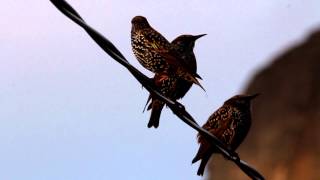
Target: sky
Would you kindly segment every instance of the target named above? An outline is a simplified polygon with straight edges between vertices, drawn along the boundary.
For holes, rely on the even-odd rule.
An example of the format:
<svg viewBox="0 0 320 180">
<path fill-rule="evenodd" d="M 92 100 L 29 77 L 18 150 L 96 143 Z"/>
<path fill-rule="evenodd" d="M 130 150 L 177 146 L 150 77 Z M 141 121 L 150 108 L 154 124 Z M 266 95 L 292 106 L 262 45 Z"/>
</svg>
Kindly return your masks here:
<svg viewBox="0 0 320 180">
<path fill-rule="evenodd" d="M 199 164 L 191 165 L 191 161 L 197 150 L 196 132 L 174 116 L 168 108 L 163 111 L 159 129 L 148 129 L 149 112 L 142 113 L 148 94 L 126 69 L 118 64 L 101 50 L 83 30 L 59 12 L 49 1 L 43 0 L 24 1 L 13 0 L 0 3 L 0 136 L 0 179 L 13 180 L 86 180 L 91 179 L 102 180 L 119 179 L 123 180 L 142 179 L 150 180 L 175 179 L 200 180 L 196 173 Z M 112 41 L 132 64 L 149 76 L 153 75 L 140 65 L 132 54 L 130 42 L 131 18 L 137 15 L 146 16 L 152 26 L 160 32 L 170 41 L 180 34 L 209 34 L 197 41 L 195 49 L 198 65 L 198 72 L 203 78 L 202 85 L 206 88 L 206 93 L 198 87 L 193 87 L 181 102 L 200 124 L 204 123 L 209 115 L 227 99 L 240 92 L 254 73 L 287 48 L 301 41 L 314 29 L 320 27 L 320 1 L 316 0 L 305 1 L 301 0 L 265 1 L 249 0 L 243 1 L 193 0 L 187 1 L 179 0 L 175 1 L 167 0 L 157 1 L 135 0 L 69 0 L 71 4 L 89 24 Z"/>
</svg>

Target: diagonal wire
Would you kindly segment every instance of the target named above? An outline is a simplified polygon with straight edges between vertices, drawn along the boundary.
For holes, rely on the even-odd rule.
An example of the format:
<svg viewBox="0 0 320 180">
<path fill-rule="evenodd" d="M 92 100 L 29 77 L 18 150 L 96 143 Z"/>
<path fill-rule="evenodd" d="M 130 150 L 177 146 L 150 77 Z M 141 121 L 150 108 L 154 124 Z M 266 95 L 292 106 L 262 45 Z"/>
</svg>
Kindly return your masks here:
<svg viewBox="0 0 320 180">
<path fill-rule="evenodd" d="M 175 115 L 179 117 L 181 120 L 200 133 L 206 138 L 211 140 L 211 144 L 217 148 L 227 159 L 232 161 L 245 173 L 250 177 L 255 180 L 264 180 L 264 178 L 258 171 L 251 167 L 245 162 L 241 160 L 238 154 L 225 148 L 222 142 L 213 135 L 206 130 L 200 127 L 196 122 L 192 116 L 186 111 L 184 106 L 180 103 L 167 98 L 160 93 L 154 86 L 150 78 L 146 76 L 130 64 L 116 47 L 107 39 L 94 29 L 88 25 L 86 23 L 82 18 L 66 1 L 62 0 L 50 0 L 53 5 L 58 9 L 65 15 L 69 18 L 74 22 L 83 28 L 96 43 L 108 54 L 115 60 L 126 68 L 149 92 L 155 95 L 160 99 L 165 102 Z"/>
</svg>

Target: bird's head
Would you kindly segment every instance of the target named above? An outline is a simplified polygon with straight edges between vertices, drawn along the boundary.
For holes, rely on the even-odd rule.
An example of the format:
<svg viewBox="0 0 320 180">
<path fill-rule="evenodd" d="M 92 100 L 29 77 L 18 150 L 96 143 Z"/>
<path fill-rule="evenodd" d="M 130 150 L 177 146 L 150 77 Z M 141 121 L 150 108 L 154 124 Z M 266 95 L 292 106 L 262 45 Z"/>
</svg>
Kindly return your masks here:
<svg viewBox="0 0 320 180">
<path fill-rule="evenodd" d="M 138 29 L 149 28 L 150 26 L 146 18 L 142 16 L 136 16 L 131 20 L 132 26 L 132 27 Z"/>
<path fill-rule="evenodd" d="M 257 93 L 256 94 L 248 95 L 236 95 L 226 101 L 225 104 L 226 104 L 238 107 L 249 108 L 251 103 L 251 99 L 252 100 L 261 94 Z"/>
<path fill-rule="evenodd" d="M 176 45 L 180 47 L 179 48 L 183 49 L 185 51 L 192 51 L 194 47 L 195 43 L 196 40 L 206 35 L 207 34 L 201 34 L 199 35 L 181 35 L 174 39 L 171 43 Z"/>
</svg>

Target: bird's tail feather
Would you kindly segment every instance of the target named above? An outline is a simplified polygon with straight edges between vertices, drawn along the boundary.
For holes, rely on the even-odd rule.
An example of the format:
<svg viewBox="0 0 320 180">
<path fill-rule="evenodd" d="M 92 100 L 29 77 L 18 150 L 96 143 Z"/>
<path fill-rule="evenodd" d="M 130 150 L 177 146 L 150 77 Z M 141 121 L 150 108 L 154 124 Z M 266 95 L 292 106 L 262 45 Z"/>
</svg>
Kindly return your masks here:
<svg viewBox="0 0 320 180">
<path fill-rule="evenodd" d="M 202 176 L 203 176 L 206 165 L 208 162 L 212 154 L 211 152 L 207 152 L 203 158 L 202 159 L 199 167 L 197 173 L 197 175 Z"/>
<path fill-rule="evenodd" d="M 201 143 L 198 151 L 196 155 L 192 161 L 192 163 L 194 163 L 198 161 L 204 157 L 210 149 L 208 148 L 210 148 L 208 144 L 206 143 L 202 143 L 202 145 Z"/>
<path fill-rule="evenodd" d="M 148 124 L 148 128 L 152 128 L 151 127 L 157 128 L 159 125 L 160 118 L 161 112 L 164 106 L 164 103 L 160 102 L 162 101 L 156 100 L 152 100 L 151 107 L 152 108 L 151 113 L 150 119 Z M 150 106 L 147 108 L 150 109 Z"/>
</svg>

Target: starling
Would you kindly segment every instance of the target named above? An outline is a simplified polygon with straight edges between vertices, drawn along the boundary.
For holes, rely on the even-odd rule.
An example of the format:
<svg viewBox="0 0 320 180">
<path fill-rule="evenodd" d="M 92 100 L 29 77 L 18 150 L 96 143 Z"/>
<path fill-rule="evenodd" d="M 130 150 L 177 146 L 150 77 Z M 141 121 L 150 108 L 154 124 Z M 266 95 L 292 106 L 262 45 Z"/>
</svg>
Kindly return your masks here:
<svg viewBox="0 0 320 180">
<path fill-rule="evenodd" d="M 155 85 L 162 94 L 171 99 L 176 100 L 182 98 L 187 92 L 191 87 L 193 83 L 190 82 L 178 77 L 172 76 L 168 76 L 168 74 L 164 74 L 156 74 L 153 79 Z M 182 35 L 173 40 L 171 44 L 173 45 L 176 51 L 180 54 L 181 58 L 184 62 L 191 69 L 192 73 L 196 73 L 197 67 L 196 60 L 195 56 L 193 52 L 194 45 L 196 40 L 205 35 L 205 34 L 195 36 L 191 35 Z M 152 109 L 150 119 L 148 125 L 149 129 L 152 126 L 156 128 L 159 126 L 160 115 L 162 110 L 164 106 L 164 102 L 161 101 L 156 98 L 150 95 L 148 99 L 147 104 L 152 99 L 152 103 L 148 106 L 148 110 Z"/>
<path fill-rule="evenodd" d="M 250 128 L 251 124 L 251 115 L 250 108 L 251 100 L 255 98 L 258 94 L 252 95 L 237 95 L 231 98 L 224 102 L 223 106 L 214 112 L 203 126 L 204 130 L 205 129 L 217 137 L 220 141 L 224 143 L 225 147 L 233 152 L 240 145 L 246 136 Z M 197 174 L 201 176 L 203 175 L 205 167 L 212 154 L 219 151 L 213 146 L 200 134 L 198 134 L 198 140 L 200 147 L 196 155 L 192 161 L 194 163 L 201 159 L 201 162 Z"/>
<path fill-rule="evenodd" d="M 133 52 L 140 63 L 147 69 L 155 73 L 160 73 L 164 72 L 169 74 L 176 74 L 180 77 L 188 81 L 196 84 L 203 88 L 199 82 L 196 78 L 202 79 L 198 74 L 192 72 L 186 64 L 181 59 L 178 52 L 174 48 L 174 46 L 169 43 L 167 39 L 154 29 L 150 26 L 146 18 L 142 16 L 137 16 L 132 19 L 131 39 L 131 43 Z"/>
</svg>

